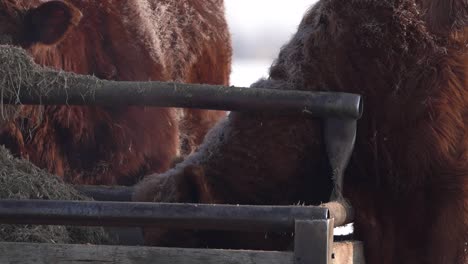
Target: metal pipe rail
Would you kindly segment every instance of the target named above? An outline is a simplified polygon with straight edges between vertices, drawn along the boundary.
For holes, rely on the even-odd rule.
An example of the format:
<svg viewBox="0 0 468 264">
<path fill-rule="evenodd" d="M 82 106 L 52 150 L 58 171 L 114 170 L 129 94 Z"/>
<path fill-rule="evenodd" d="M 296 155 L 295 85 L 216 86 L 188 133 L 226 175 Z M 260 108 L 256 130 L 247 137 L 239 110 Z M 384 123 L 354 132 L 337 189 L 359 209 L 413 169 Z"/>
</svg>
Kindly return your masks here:
<svg viewBox="0 0 468 264">
<path fill-rule="evenodd" d="M 18 91 L 9 98 L 7 94 L 3 99 L 3 104 L 52 105 L 89 105 L 112 106 L 143 106 L 192 108 L 233 111 L 266 111 L 279 114 L 307 114 L 314 117 L 322 117 L 349 118 L 356 119 L 360 117 L 362 113 L 361 97 L 355 94 L 332 92 L 314 92 L 291 90 L 284 90 L 252 88 L 227 87 L 218 85 L 171 83 L 173 82 L 144 82 L 112 81 L 84 78 L 79 75 L 73 75 L 74 80 L 69 80 L 71 87 L 54 86 L 47 88 L 47 93 L 40 93 L 41 89 L 29 86 L 19 87 Z"/>
<path fill-rule="evenodd" d="M 116 186 L 94 185 L 74 185 L 73 187 L 81 193 L 88 197 L 92 198 L 93 200 L 100 201 L 128 202 L 132 201 L 132 196 L 134 191 L 134 187 L 130 186 Z"/>
<path fill-rule="evenodd" d="M 92 198 L 97 201 L 110 201 L 131 202 L 134 189 L 133 187 L 125 186 L 104 186 L 82 185 L 75 185 L 74 188 L 83 194 L 87 196 Z M 325 208 L 329 211 L 330 218 L 334 218 L 334 223 L 335 227 L 342 226 L 351 223 L 354 219 L 354 212 L 352 207 L 344 200 L 340 201 L 334 201 L 320 205 L 320 207 Z M 248 208 L 252 208 L 249 205 Z"/>
<path fill-rule="evenodd" d="M 77 201 L 30 200 L 0 200 L 0 223 L 7 224 L 28 224 L 96 226 L 128 226 L 159 227 L 205 230 L 219 230 L 257 232 L 294 232 L 294 260 L 292 264 L 330 264 L 332 258 L 333 236 L 333 223 L 328 208 L 309 206 L 269 206 L 181 204 L 113 202 Z"/>
<path fill-rule="evenodd" d="M 294 230 L 296 220 L 325 220 L 330 218 L 328 208 L 308 206 L 269 206 L 223 205 L 191 204 L 116 202 L 74 201 L 30 200 L 0 200 L 0 223 L 11 224 L 77 225 L 82 226 L 125 226 L 129 227 L 150 226 L 189 229 L 224 230 L 241 231 L 257 231 L 261 232 L 276 231 L 286 232 Z"/>
<path fill-rule="evenodd" d="M 2 47 L 6 51 L 0 53 L 0 68 L 7 75 L 4 82 L 0 83 L 1 97 L 1 103 L 8 104 L 75 105 L 126 106 L 146 106 L 196 108 L 217 110 L 238 111 L 273 111 L 273 113 L 290 113 L 295 114 L 306 113 L 316 117 L 339 118 L 349 118 L 356 119 L 360 117 L 362 112 L 361 100 L 359 95 L 347 93 L 271 89 L 259 88 L 241 88 L 202 84 L 191 84 L 151 81 L 116 81 L 102 80 L 95 77 L 59 71 L 37 65 L 22 48 Z"/>
<path fill-rule="evenodd" d="M 344 170 L 354 145 L 356 125 L 356 119 L 361 118 L 363 107 L 360 95 L 346 93 L 228 87 L 213 85 L 205 85 L 159 82 L 123 82 L 109 81 L 73 74 L 66 74 L 45 70 L 35 73 L 31 82 L 14 81 L 15 91 L 6 91 L 0 99 L 2 104 L 57 105 L 85 105 L 119 107 L 128 106 L 178 107 L 247 112 L 268 112 L 272 114 L 302 115 L 325 119 L 325 124 L 327 151 L 334 172 L 335 188 L 339 198 Z M 117 200 L 121 202 L 29 200 L 0 200 L 0 223 L 13 224 L 142 227 L 160 227 L 186 229 L 264 232 L 294 232 L 294 264 L 309 264 L 313 263 L 330 264 L 332 259 L 333 226 L 350 222 L 353 217 L 352 208 L 340 200 L 319 206 L 269 206 L 145 203 L 123 202 L 131 198 L 132 188 L 118 189 L 81 189 L 99 195 L 101 200 Z M 57 78 L 49 83 L 41 82 L 44 71 Z"/>
</svg>

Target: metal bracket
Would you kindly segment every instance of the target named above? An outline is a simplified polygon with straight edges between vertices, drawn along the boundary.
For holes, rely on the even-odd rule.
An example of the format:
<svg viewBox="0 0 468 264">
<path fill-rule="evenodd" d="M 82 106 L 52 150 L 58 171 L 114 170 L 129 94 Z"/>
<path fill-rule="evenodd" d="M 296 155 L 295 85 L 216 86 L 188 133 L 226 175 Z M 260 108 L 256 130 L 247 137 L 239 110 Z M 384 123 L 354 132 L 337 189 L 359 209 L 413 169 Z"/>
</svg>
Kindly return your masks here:
<svg viewBox="0 0 468 264">
<path fill-rule="evenodd" d="M 332 176 L 334 183 L 334 188 L 331 197 L 331 201 L 344 199 L 342 194 L 344 173 L 348 164 L 354 148 L 356 138 L 357 124 L 357 119 L 341 119 L 331 118 L 329 119 L 325 119 L 324 123 L 324 135 L 327 153 L 332 172 Z"/>
<path fill-rule="evenodd" d="M 334 221 L 333 219 L 328 219 L 326 220 L 296 220 L 295 225 L 294 257 L 294 264 L 330 264 L 332 260 L 333 233 Z"/>
</svg>

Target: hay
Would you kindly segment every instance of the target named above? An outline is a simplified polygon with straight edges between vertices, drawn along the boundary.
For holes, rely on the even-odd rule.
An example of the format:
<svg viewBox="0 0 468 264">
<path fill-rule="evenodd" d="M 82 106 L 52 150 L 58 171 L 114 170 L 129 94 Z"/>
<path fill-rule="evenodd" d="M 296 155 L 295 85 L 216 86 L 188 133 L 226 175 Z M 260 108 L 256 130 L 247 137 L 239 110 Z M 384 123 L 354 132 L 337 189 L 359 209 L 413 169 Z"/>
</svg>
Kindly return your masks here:
<svg viewBox="0 0 468 264">
<path fill-rule="evenodd" d="M 1 100 L 0 117 L 1 125 L 17 116 L 20 110 L 19 106 L 9 105 L 4 105 L 3 102 L 5 97 L 15 98 L 21 86 L 21 82 L 25 82 L 31 84 L 35 69 L 32 59 L 21 49 L 6 45 L 2 45 L 0 51 L 0 96 Z M 17 99 L 18 103 L 19 99 Z"/>
<path fill-rule="evenodd" d="M 76 89 L 85 86 L 93 88 L 98 88 L 102 81 L 93 76 L 80 75 L 69 72 L 60 71 L 38 65 L 34 62 L 32 57 L 23 49 L 8 45 L 0 45 L 0 89 L 4 98 L 11 99 L 18 99 L 18 94 L 36 94 L 42 97 L 47 97 L 53 88 L 60 87 L 65 91 L 71 88 Z M 19 104 L 22 103 L 18 101 L 14 102 Z M 86 97 L 89 94 L 82 94 Z M 26 89 L 27 91 L 21 90 Z"/>
<path fill-rule="evenodd" d="M 6 45 L 0 45 L 0 126 L 18 117 L 28 118 L 27 113 L 21 111 L 23 102 L 21 102 L 19 95 L 44 98 L 49 96 L 54 87 L 62 87 L 61 92 L 66 94 L 70 87 L 79 86 L 83 88 L 83 98 L 92 97 L 92 89 L 86 89 L 91 86 L 95 88 L 99 87 L 100 80 L 91 76 L 82 76 L 71 73 L 55 70 L 35 64 L 32 58 L 22 48 Z M 41 170 L 27 161 L 16 159 L 4 147 L 0 145 L 0 199 L 39 199 L 62 200 L 90 200 L 65 183 L 59 178 Z M 0 225 L 0 241 L 23 242 L 70 243 L 113 244 L 115 240 L 109 238 L 102 228 L 51 226 Z M 8 43 L 8 39 L 0 39 L 0 43 Z M 40 116 L 36 121 L 41 122 Z"/>
<path fill-rule="evenodd" d="M 72 187 L 64 183 L 57 176 L 51 175 L 35 166 L 27 161 L 14 158 L 7 149 L 0 145 L 0 199 L 30 199 L 65 200 L 91 200 L 80 194 Z M 113 244 L 113 242 L 102 228 L 51 226 L 6 225 L 0 225 L 0 241 L 19 242 L 65 243 Z"/>
<path fill-rule="evenodd" d="M 78 75 L 70 72 L 60 71 L 38 65 L 34 62 L 32 57 L 23 49 L 8 45 L 0 45 L 0 126 L 1 124 L 18 117 L 28 118 L 28 116 L 19 116 L 22 104 L 28 104 L 28 102 L 22 102 L 19 98 L 45 98 L 58 94 L 67 96 L 68 90 L 72 88 L 76 90 L 82 91 L 81 95 L 84 101 L 93 98 L 95 89 L 97 89 L 102 85 L 102 81 L 93 76 Z"/>
</svg>

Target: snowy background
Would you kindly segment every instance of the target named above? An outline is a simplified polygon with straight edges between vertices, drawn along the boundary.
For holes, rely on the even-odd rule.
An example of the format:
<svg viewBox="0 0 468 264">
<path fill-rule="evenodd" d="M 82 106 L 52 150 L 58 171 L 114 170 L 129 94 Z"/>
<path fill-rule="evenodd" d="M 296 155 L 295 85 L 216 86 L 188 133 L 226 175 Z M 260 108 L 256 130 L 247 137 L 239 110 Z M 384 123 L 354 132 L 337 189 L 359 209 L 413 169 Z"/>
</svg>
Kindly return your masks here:
<svg viewBox="0 0 468 264">
<path fill-rule="evenodd" d="M 231 32 L 234 52 L 231 79 L 231 85 L 243 87 L 247 87 L 254 82 L 262 77 L 266 77 L 268 73 L 268 68 L 276 57 L 280 49 L 292 36 L 296 31 L 297 27 L 306 11 L 317 1 L 315 0 L 294 0 L 290 1 L 266 0 L 225 0 L 227 18 Z M 335 229 L 335 234 L 346 234 L 352 231 L 352 226 Z"/>
<path fill-rule="evenodd" d="M 289 1 L 267 0 L 225 0 L 227 17 L 232 37 L 234 51 L 233 64 L 231 79 L 231 85 L 240 86 L 244 87 L 248 86 L 263 76 L 267 76 L 268 69 L 272 62 L 278 54 L 280 47 L 286 43 L 296 31 L 297 27 L 308 8 L 316 2 L 315 0 L 295 0 Z"/>
</svg>

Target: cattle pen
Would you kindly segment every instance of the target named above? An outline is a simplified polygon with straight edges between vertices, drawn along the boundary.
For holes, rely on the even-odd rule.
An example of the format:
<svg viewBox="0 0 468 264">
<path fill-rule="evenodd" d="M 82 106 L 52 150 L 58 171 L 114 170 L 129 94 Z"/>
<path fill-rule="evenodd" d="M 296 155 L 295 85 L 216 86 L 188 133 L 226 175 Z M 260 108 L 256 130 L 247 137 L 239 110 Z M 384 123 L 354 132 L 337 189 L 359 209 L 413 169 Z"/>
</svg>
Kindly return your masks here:
<svg viewBox="0 0 468 264">
<path fill-rule="evenodd" d="M 265 263 L 300 264 L 363 264 L 363 248 L 360 242 L 352 241 L 334 242 L 333 228 L 353 221 L 352 208 L 340 197 L 320 206 L 277 206 L 144 203 L 131 202 L 132 187 L 86 186 L 75 186 L 79 190 L 96 201 L 16 200 L 0 200 L 0 224 L 100 226 L 112 227 L 113 232 L 130 231 L 137 235 L 141 227 L 166 227 L 182 229 L 238 231 L 294 232 L 294 244 L 292 250 L 283 252 L 271 251 L 143 247 L 139 242 L 116 246 L 96 245 L 48 244 L 5 242 L 0 243 L 0 263 L 7 263 L 159 263 L 163 264 L 174 263 L 199 264 L 206 263 L 244 263 L 261 264 Z M 2 92 L 2 104 L 80 105 L 123 106 L 135 105 L 194 108 L 234 111 L 278 111 L 287 115 L 302 115 L 306 118 L 319 118 L 323 120 L 327 154 L 334 172 L 335 189 L 341 190 L 344 170 L 354 145 L 357 121 L 362 113 L 362 100 L 359 95 L 342 93 L 290 91 L 265 89 L 253 89 L 217 86 L 152 82 L 120 82 L 92 79 L 77 75 L 66 75 L 66 81 L 63 73 L 48 70 L 53 76 L 53 83 L 37 82 L 45 76 L 41 73 L 29 80 L 24 79 L 10 80 L 17 89 L 13 91 Z M 0 67 L 6 67 L 0 60 Z"/>
</svg>

